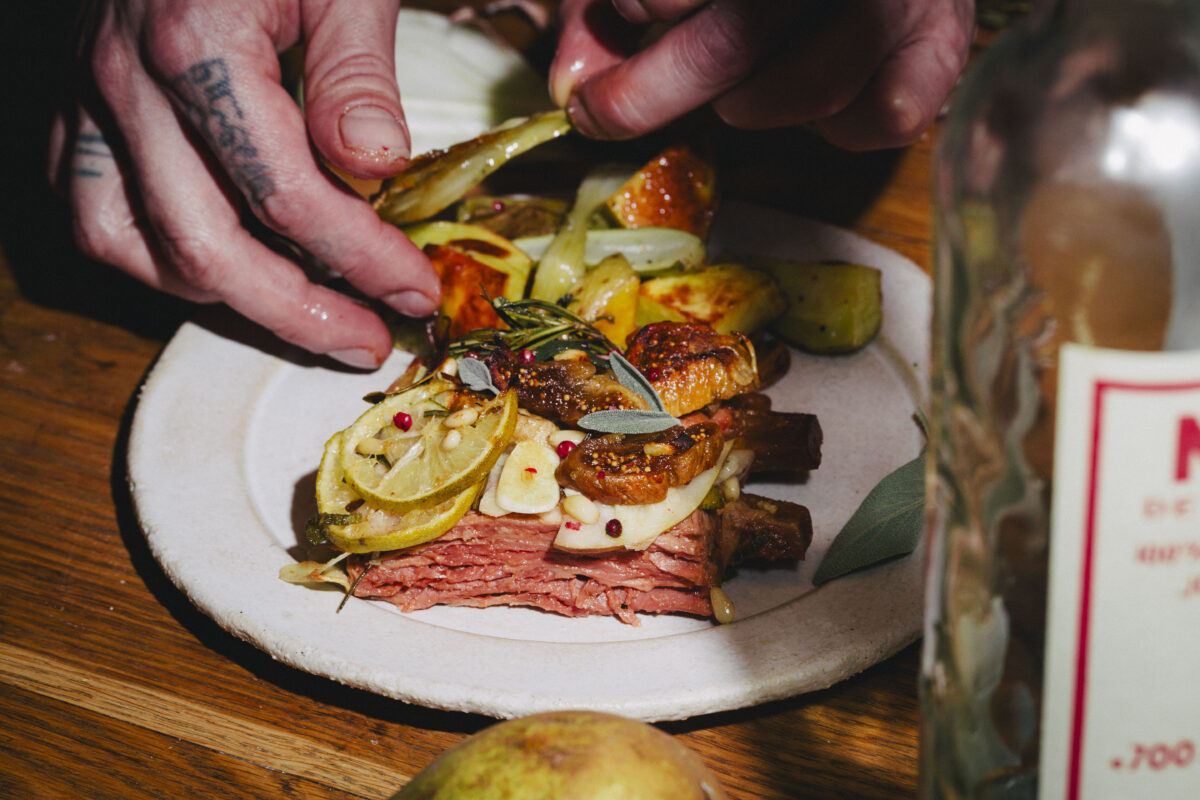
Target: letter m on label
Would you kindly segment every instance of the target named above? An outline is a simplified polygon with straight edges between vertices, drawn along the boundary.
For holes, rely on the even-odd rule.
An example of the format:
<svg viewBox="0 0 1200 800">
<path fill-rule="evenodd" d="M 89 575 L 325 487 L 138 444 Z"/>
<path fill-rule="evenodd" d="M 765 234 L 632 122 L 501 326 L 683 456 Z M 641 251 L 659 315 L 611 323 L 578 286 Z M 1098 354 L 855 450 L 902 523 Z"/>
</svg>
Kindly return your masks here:
<svg viewBox="0 0 1200 800">
<path fill-rule="evenodd" d="M 1188 480 L 1190 468 L 1194 458 L 1200 457 L 1200 424 L 1195 416 L 1181 417 L 1179 422 L 1176 467 L 1176 480 L 1182 482 Z"/>
</svg>

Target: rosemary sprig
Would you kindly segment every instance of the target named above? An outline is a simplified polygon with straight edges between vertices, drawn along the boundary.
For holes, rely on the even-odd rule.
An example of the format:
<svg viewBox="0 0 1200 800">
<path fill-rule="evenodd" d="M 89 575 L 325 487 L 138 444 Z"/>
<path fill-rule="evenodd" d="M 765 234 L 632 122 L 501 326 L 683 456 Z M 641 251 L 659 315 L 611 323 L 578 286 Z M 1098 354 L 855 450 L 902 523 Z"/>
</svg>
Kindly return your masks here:
<svg viewBox="0 0 1200 800">
<path fill-rule="evenodd" d="M 554 303 L 532 299 L 510 301 L 502 297 L 494 299 L 487 297 L 508 329 L 484 328 L 475 330 L 449 344 L 449 354 L 458 358 L 470 352 L 483 356 L 496 349 L 506 348 L 515 351 L 527 349 L 538 352 L 544 348 L 574 348 L 585 352 L 595 360 L 607 357 L 617 347 L 591 324 L 567 309 Z"/>
<path fill-rule="evenodd" d="M 336 609 L 335 613 L 339 613 L 345 605 L 349 598 L 353 596 L 358 585 L 369 571 L 375 566 L 375 561 L 365 565 L 363 569 L 347 590 Z"/>
</svg>

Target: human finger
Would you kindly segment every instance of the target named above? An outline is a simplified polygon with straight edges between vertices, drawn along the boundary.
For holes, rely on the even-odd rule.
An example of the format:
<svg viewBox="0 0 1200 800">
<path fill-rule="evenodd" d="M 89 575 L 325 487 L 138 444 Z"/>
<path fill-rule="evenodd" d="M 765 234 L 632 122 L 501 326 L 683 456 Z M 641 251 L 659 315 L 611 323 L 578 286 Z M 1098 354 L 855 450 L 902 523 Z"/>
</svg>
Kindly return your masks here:
<svg viewBox="0 0 1200 800">
<path fill-rule="evenodd" d="M 404 167 L 410 154 L 410 138 L 401 105 L 401 99 L 395 76 L 394 43 L 399 0 L 307 0 L 305 14 L 314 21 L 306 32 L 305 71 L 305 114 L 310 134 L 318 150 L 335 166 L 359 178 L 387 178 Z"/>
<path fill-rule="evenodd" d="M 56 124 L 62 131 L 63 161 L 65 190 L 71 206 L 74 237 L 79 250 L 88 257 L 114 266 L 150 286 L 196 302 L 211 302 L 217 299 L 216 293 L 182 282 L 170 269 L 165 269 L 150 248 L 141 223 L 130 202 L 130 195 L 118 157 L 99 127 L 85 109 L 78 108 L 74 133 L 67 136 L 65 120 Z"/>
<path fill-rule="evenodd" d="M 122 128 L 145 216 L 143 226 L 154 255 L 174 281 L 221 300 L 242 315 L 266 327 L 282 339 L 316 353 L 323 353 L 356 367 L 376 368 L 391 350 L 391 337 L 378 316 L 347 296 L 310 282 L 297 264 L 273 251 L 251 234 L 242 223 L 239 196 L 224 190 L 211 178 L 212 163 L 187 138 L 167 100 L 150 82 L 135 79 L 125 106 L 139 123 Z M 267 170 L 256 177 L 272 176 Z M 170 163 L 170 172 L 161 167 Z"/>
<path fill-rule="evenodd" d="M 933 122 L 954 86 L 968 56 L 972 26 L 971 20 L 945 15 L 936 18 L 937 25 L 921 36 L 907 42 L 889 55 L 860 95 L 839 113 L 814 122 L 814 127 L 824 138 L 844 148 L 858 150 L 902 146 L 916 140 Z"/>
<path fill-rule="evenodd" d="M 68 134 L 66 120 L 64 114 L 60 111 L 55 114 L 52 120 L 48 138 L 47 178 L 50 185 L 55 191 L 65 195 L 67 188 L 67 182 L 63 173 Z"/>
<path fill-rule="evenodd" d="M 707 0 L 610 0 L 622 17 L 634 24 L 645 24 L 657 21 L 668 22 L 673 22 L 704 5 Z"/>
<path fill-rule="evenodd" d="M 215 54 L 198 38 L 178 38 L 150 51 L 158 71 L 169 76 L 170 95 L 207 144 L 224 174 L 237 186 L 255 215 L 268 227 L 327 264 L 370 297 L 377 298 L 405 315 L 422 316 L 435 311 L 440 297 L 440 282 L 426 256 L 395 228 L 383 222 L 363 199 L 343 189 L 320 168 L 309 146 L 305 124 L 295 103 L 280 85 L 271 39 L 261 34 L 240 43 L 238 48 Z"/>
<path fill-rule="evenodd" d="M 713 107 L 728 124 L 744 128 L 769 128 L 809 123 L 830 141 L 848 149 L 870 149 L 908 144 L 920 135 L 933 120 L 954 83 L 966 57 L 971 23 L 960 15 L 942 13 L 941 2 L 936 12 L 906 16 L 882 1 L 869 7 L 843 8 L 825 18 L 820 24 L 806 26 L 793 35 L 784 47 L 741 84 L 714 101 Z M 856 54 L 852 60 L 843 57 L 848 51 Z"/>
<path fill-rule="evenodd" d="M 862 5 L 839 7 L 810 18 L 790 32 L 779 49 L 768 57 L 744 80 L 714 100 L 713 107 L 726 122 L 735 127 L 751 129 L 782 127 L 806 123 L 833 115 L 848 106 L 868 83 L 898 36 L 893 27 L 864 13 Z"/>
<path fill-rule="evenodd" d="M 591 76 L 616 66 L 635 52 L 640 28 L 631 24 L 620 15 L 610 0 L 563 0 L 560 6 L 558 45 L 549 71 L 549 86 L 551 97 L 559 107 L 566 107 L 577 86 Z"/>
<path fill-rule="evenodd" d="M 623 139 L 637 136 L 662 126 L 725 93 L 746 78 L 760 61 L 774 49 L 781 35 L 806 9 L 803 3 L 746 3 L 735 0 L 714 0 L 667 30 L 656 42 L 631 57 L 580 82 L 566 107 L 578 131 L 597 138 Z"/>
<path fill-rule="evenodd" d="M 209 118 L 200 117 L 204 133 L 196 135 L 170 101 L 161 82 L 136 64 L 142 50 L 129 36 L 98 36 L 92 56 L 92 75 L 112 125 L 118 130 L 128 170 L 124 177 L 128 186 L 136 191 L 139 221 L 152 256 L 163 274 L 199 292 L 209 293 L 287 341 L 316 353 L 325 353 L 354 366 L 377 367 L 391 350 L 391 336 L 378 316 L 350 298 L 309 282 L 300 267 L 259 242 L 243 225 L 244 205 L 260 204 L 273 195 L 278 178 L 267 159 L 260 157 L 259 144 L 243 126 L 235 81 L 209 82 L 225 64 L 219 57 L 198 62 L 190 77 L 206 79 Z M 210 153 L 209 144 L 230 156 L 236 169 L 232 172 Z"/>
</svg>

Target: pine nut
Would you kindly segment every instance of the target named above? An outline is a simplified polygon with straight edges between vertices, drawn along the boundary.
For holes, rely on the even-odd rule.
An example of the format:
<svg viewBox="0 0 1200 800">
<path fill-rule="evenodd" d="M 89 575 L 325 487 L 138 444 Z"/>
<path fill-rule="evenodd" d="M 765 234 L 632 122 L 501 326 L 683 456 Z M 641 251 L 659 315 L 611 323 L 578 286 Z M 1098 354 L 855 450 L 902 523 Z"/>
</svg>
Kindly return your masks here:
<svg viewBox="0 0 1200 800">
<path fill-rule="evenodd" d="M 741 486 L 736 476 L 731 476 L 724 481 L 721 485 L 721 491 L 722 495 L 726 501 L 734 501 L 740 498 Z"/>
<path fill-rule="evenodd" d="M 460 430 L 456 429 L 450 429 L 440 443 L 441 450 L 450 451 L 456 448 L 460 443 L 462 439 L 462 434 Z"/>
<path fill-rule="evenodd" d="M 373 437 L 367 437 L 359 441 L 355 448 L 357 452 L 363 455 L 381 455 L 384 451 L 384 441 Z"/>
<path fill-rule="evenodd" d="M 727 624 L 734 621 L 735 617 L 735 607 L 731 600 L 721 587 L 715 586 L 710 589 L 710 601 L 713 608 L 714 617 L 718 623 Z"/>
<path fill-rule="evenodd" d="M 577 445 L 586 438 L 586 434 L 582 431 L 566 429 L 562 429 L 554 432 L 549 435 L 548 440 L 551 446 L 555 447 L 563 441 L 569 441 Z"/>
<path fill-rule="evenodd" d="M 478 419 L 480 412 L 477 407 L 469 406 L 460 409 L 452 413 L 445 418 L 443 422 L 443 426 L 449 429 L 453 429 L 471 425 Z"/>
</svg>

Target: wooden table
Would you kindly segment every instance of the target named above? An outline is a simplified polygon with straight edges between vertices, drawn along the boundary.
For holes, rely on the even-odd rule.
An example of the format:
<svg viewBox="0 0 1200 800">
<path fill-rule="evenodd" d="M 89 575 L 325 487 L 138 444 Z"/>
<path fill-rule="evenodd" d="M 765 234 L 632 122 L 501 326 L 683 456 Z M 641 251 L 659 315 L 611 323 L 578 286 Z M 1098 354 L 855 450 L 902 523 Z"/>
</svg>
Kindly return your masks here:
<svg viewBox="0 0 1200 800">
<path fill-rule="evenodd" d="M 6 577 L 0 603 L 0 796 L 119 798 L 206 797 L 385 798 L 447 747 L 492 722 L 485 718 L 406 705 L 291 669 L 230 635 L 190 605 L 153 560 L 132 511 L 123 456 L 139 385 L 172 332 L 193 310 L 187 305 L 156 294 L 113 270 L 85 261 L 71 247 L 68 219 L 42 180 L 47 84 L 17 87 L 5 107 L 27 110 L 9 125 L 5 173 L 14 177 L 3 191 L 0 328 L 0 552 Z M 917 776 L 917 644 L 831 689 L 793 699 L 661 726 L 701 754 L 735 798 L 889 798 L 913 795 Z M 929 258 L 929 141 L 895 153 L 843 154 L 790 132 L 731 136 L 724 144 L 727 192 L 846 226 L 927 266 Z M 53 51 L 35 38 L 10 43 L 7 56 L 53 68 Z M 47 4 L 36 24 L 63 27 L 54 4 Z"/>
</svg>

